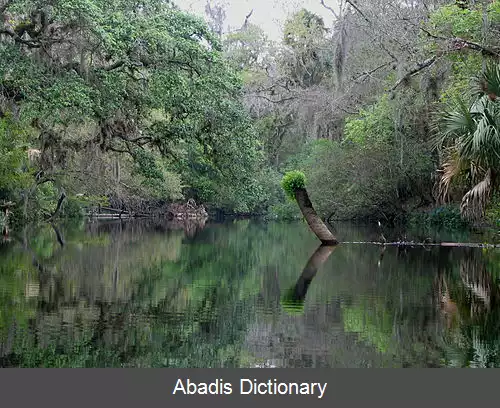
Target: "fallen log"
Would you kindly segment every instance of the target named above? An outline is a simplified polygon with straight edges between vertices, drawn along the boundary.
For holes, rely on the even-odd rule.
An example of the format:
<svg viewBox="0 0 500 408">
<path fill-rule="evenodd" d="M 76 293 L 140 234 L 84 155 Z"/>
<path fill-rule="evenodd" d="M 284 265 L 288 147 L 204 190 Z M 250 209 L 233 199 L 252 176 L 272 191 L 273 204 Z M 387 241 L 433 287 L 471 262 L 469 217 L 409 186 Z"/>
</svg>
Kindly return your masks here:
<svg viewBox="0 0 500 408">
<path fill-rule="evenodd" d="M 418 242 L 408 241 L 389 242 L 367 241 L 348 241 L 339 243 L 343 244 L 368 244 L 380 246 L 394 246 L 417 247 L 456 247 L 479 248 L 500 248 L 500 244 L 476 243 L 445 242 L 437 243 Z"/>
<path fill-rule="evenodd" d="M 98 213 L 96 214 L 90 213 L 86 216 L 90 218 L 110 219 L 117 219 L 134 218 L 134 215 L 130 214 L 125 214 L 109 213 L 111 214 L 103 213 Z"/>
</svg>

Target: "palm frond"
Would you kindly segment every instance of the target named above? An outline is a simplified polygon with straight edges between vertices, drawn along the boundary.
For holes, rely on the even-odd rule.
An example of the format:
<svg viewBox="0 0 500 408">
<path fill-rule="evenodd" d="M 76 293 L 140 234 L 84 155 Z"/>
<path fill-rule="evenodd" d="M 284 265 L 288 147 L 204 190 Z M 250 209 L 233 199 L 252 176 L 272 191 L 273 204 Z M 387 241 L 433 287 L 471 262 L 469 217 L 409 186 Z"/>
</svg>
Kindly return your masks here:
<svg viewBox="0 0 500 408">
<path fill-rule="evenodd" d="M 476 162 L 470 160 L 469 165 L 469 169 L 470 179 L 473 184 L 476 184 L 481 181 L 486 173 L 486 169 Z"/>
<path fill-rule="evenodd" d="M 486 66 L 485 71 L 475 79 L 477 84 L 474 90 L 475 96 L 481 96 L 485 95 L 492 101 L 497 101 L 500 97 L 500 65 L 491 63 Z"/>
<path fill-rule="evenodd" d="M 471 112 L 470 108 L 465 101 L 461 99 L 457 99 L 454 105 L 449 107 L 443 111 L 436 121 L 433 132 L 436 136 L 431 139 L 432 149 L 439 150 L 461 138 L 465 135 L 470 135 L 476 130 L 476 122 Z"/>
<path fill-rule="evenodd" d="M 438 195 L 441 200 L 446 200 L 453 180 L 458 174 L 467 174 L 466 184 L 474 186 L 462 197 L 461 212 L 463 217 L 470 220 L 477 220 L 482 217 L 491 194 L 492 186 L 492 171 L 499 171 L 500 165 L 500 64 L 487 65 L 486 70 L 477 77 L 477 85 L 472 94 L 471 103 L 467 103 L 465 99 L 455 99 L 454 105 L 444 110 L 436 126 L 436 135 L 433 141 L 434 147 L 446 159 L 442 169 L 438 189 Z"/>
<path fill-rule="evenodd" d="M 461 205 L 461 213 L 463 218 L 470 221 L 476 221 L 482 218 L 490 197 L 492 187 L 491 172 L 489 168 L 483 180 L 476 185 L 464 195 Z"/>
<path fill-rule="evenodd" d="M 500 129 L 499 125 L 500 117 L 500 113 L 499 104 L 491 101 L 487 97 L 483 97 L 474 102 L 470 109 L 470 113 L 473 118 L 475 129 L 465 132 L 459 137 L 460 145 L 460 155 L 485 167 L 496 167 L 500 162 Z"/>
<path fill-rule="evenodd" d="M 457 153 L 456 149 L 449 149 L 447 160 L 443 163 L 440 176 L 439 181 L 437 185 L 436 197 L 437 201 L 443 204 L 449 200 L 449 195 L 453 179 L 458 175 L 459 175 L 462 169 L 462 165 L 460 157 Z"/>
</svg>

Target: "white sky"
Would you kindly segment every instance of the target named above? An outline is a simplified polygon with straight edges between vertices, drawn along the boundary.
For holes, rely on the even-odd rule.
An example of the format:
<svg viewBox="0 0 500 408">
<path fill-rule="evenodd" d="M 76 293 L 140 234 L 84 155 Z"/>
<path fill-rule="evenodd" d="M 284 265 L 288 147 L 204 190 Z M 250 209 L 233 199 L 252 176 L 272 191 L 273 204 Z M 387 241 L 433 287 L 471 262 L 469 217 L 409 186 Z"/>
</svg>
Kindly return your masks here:
<svg viewBox="0 0 500 408">
<path fill-rule="evenodd" d="M 241 27 L 247 14 L 253 9 L 254 10 L 250 22 L 259 26 L 264 30 L 271 40 L 279 41 L 281 38 L 281 30 L 283 23 L 289 15 L 301 8 L 305 8 L 323 17 L 325 24 L 330 28 L 333 15 L 321 5 L 320 0 L 218 0 L 222 3 L 226 3 L 226 25 L 230 25 L 233 28 Z M 180 7 L 185 10 L 204 17 L 205 11 L 206 0 L 176 0 L 175 3 Z M 326 0 L 325 3 L 335 9 L 337 8 L 337 0 Z"/>
</svg>

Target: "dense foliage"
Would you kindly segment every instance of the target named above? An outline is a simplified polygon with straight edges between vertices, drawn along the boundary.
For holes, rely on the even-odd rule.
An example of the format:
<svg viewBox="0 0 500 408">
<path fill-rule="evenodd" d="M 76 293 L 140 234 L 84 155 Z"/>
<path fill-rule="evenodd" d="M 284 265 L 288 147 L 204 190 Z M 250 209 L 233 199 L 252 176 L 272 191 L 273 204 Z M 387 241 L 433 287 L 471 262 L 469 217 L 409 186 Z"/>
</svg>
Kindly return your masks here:
<svg viewBox="0 0 500 408">
<path fill-rule="evenodd" d="M 226 31 L 224 5 L 208 0 L 205 19 L 186 13 L 171 2 L 119 0 L 56 0 L 46 3 L 33 0 L 2 0 L 0 35 L 0 150 L 6 159 L 0 162 L 0 200 L 14 202 L 16 219 L 78 214 L 81 207 L 102 203 L 142 213 L 161 203 L 192 199 L 228 213 L 259 213 L 290 219 L 298 214 L 279 186 L 285 172 L 300 168 L 307 177 L 310 196 L 321 215 L 344 219 L 371 218 L 395 220 L 419 211 L 462 202 L 462 217 L 473 222 L 496 213 L 496 159 L 498 147 L 498 84 L 500 1 L 477 2 L 466 5 L 438 0 L 389 5 L 384 1 L 340 2 L 338 9 L 322 1 L 332 20 L 328 21 L 302 8 L 285 21 L 281 42 L 273 42 L 251 20 L 251 12 L 240 27 Z M 462 125 L 467 127 L 460 136 L 456 130 Z"/>
<path fill-rule="evenodd" d="M 483 117 L 483 125 L 477 120 L 484 135 L 471 145 L 482 155 L 497 156 L 496 71 L 499 61 L 500 1 L 464 5 L 442 2 L 400 4 L 388 6 L 386 2 L 359 2 L 354 7 L 350 2 L 340 1 L 340 10 L 329 7 L 328 2 L 322 3 L 332 14 L 333 28 L 328 30 L 322 19 L 306 10 L 300 10 L 286 21 L 283 42 L 277 48 L 274 59 L 269 60 L 271 46 L 266 48 L 264 64 L 245 65 L 246 83 L 246 101 L 261 136 L 270 166 L 282 173 L 299 168 L 306 174 L 311 197 L 321 215 L 340 219 L 369 218 L 396 220 L 448 204 L 460 203 L 464 194 L 487 174 L 487 168 L 475 161 L 475 177 L 455 177 L 452 187 L 446 171 L 451 149 L 436 149 L 436 140 L 442 140 L 447 133 L 440 120 L 444 112 L 457 109 L 457 98 L 467 99 L 476 89 L 474 78 L 481 72 L 482 98 L 489 101 L 486 111 L 474 103 L 475 115 Z M 471 222 L 483 217 L 489 200 L 479 200 L 479 217 L 473 217 L 462 204 L 462 217 Z M 274 205 L 271 210 L 281 217 L 292 217 L 293 210 L 286 201 Z M 443 195 L 443 174 L 445 179 L 448 194 Z"/>
<path fill-rule="evenodd" d="M 0 46 L 1 115 L 11 117 L 23 133 L 30 133 L 31 139 L 10 140 L 20 149 L 31 148 L 36 155 L 25 171 L 35 174 L 28 188 L 20 189 L 12 198 L 28 207 L 30 199 L 38 194 L 42 184 L 51 183 L 53 188 L 70 196 L 78 194 L 106 196 L 128 204 L 134 198 L 175 200 L 186 194 L 219 206 L 248 212 L 259 206 L 262 194 L 255 176 L 261 160 L 252 126 L 241 102 L 241 80 L 223 57 L 220 43 L 202 20 L 187 14 L 168 3 L 151 0 L 140 4 L 133 1 L 61 1 L 47 3 L 32 1 L 8 1 L 2 9 L 4 18 Z M 8 161 L 9 173 L 17 171 L 19 158 Z M 10 188 L 12 175 L 1 180 L 2 188 Z"/>
<path fill-rule="evenodd" d="M 305 189 L 306 179 L 304 173 L 300 171 L 294 170 L 295 171 L 290 171 L 286 173 L 283 177 L 282 182 L 282 186 L 285 192 L 290 199 L 295 200 L 295 191 L 298 189 Z"/>
</svg>

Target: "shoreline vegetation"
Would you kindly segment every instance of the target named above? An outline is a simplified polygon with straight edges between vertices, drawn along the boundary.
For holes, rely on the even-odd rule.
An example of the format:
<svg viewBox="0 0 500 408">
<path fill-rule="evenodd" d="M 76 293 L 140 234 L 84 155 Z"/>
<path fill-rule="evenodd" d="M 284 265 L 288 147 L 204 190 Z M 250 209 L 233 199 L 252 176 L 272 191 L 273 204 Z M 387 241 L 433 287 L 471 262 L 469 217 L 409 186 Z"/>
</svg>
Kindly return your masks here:
<svg viewBox="0 0 500 408">
<path fill-rule="evenodd" d="M 171 2 L 112 0 L 56 0 L 47 5 L 33 0 L 0 0 L 0 228 L 4 237 L 30 223 L 82 218 L 104 219 L 157 218 L 178 220 L 257 216 L 267 220 L 305 219 L 322 243 L 336 244 L 337 239 L 327 225 L 335 220 L 356 220 L 383 226 L 400 225 L 454 229 L 470 228 L 494 231 L 500 227 L 500 34 L 500 1 L 476 2 L 435 1 L 393 5 L 388 10 L 384 1 L 340 2 L 338 11 L 321 2 L 330 15 L 330 22 L 305 9 L 298 9 L 284 22 L 282 39 L 273 42 L 252 20 L 252 13 L 235 29 L 227 28 L 225 5 L 215 0 L 209 0 L 203 18 L 184 11 Z M 307 177 L 307 191 L 299 186 L 290 194 L 281 181 L 294 171 Z"/>
</svg>

